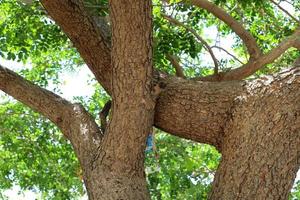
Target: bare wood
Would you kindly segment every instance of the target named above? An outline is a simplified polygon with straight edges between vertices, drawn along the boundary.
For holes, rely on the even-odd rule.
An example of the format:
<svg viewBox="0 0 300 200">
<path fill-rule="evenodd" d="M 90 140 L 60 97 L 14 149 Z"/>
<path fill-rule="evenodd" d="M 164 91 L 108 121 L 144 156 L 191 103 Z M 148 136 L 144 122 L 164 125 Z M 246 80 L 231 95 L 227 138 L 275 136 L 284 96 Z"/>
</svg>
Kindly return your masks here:
<svg viewBox="0 0 300 200">
<path fill-rule="evenodd" d="M 206 0 L 186 0 L 183 2 L 190 3 L 196 6 L 204 9 L 211 13 L 230 27 L 243 41 L 247 48 L 250 55 L 250 59 L 253 58 L 253 59 L 258 57 L 261 55 L 261 51 L 256 42 L 255 38 L 243 27 L 241 23 L 240 23 L 231 16 L 223 9 L 212 3 Z"/>
<path fill-rule="evenodd" d="M 185 78 L 184 72 L 182 67 L 179 62 L 177 57 L 173 55 L 169 54 L 166 54 L 167 59 L 169 60 L 175 69 L 176 73 L 176 76 L 183 78 Z"/>
<path fill-rule="evenodd" d="M 209 53 L 213 61 L 214 65 L 214 74 L 218 74 L 218 70 L 219 66 L 218 65 L 218 61 L 213 52 L 211 48 L 207 42 L 193 29 L 183 23 L 179 21 L 178 20 L 166 15 L 161 15 L 170 22 L 176 25 L 184 28 L 188 31 L 192 33 L 197 39 L 198 40 L 203 44 L 205 48 Z"/>
</svg>

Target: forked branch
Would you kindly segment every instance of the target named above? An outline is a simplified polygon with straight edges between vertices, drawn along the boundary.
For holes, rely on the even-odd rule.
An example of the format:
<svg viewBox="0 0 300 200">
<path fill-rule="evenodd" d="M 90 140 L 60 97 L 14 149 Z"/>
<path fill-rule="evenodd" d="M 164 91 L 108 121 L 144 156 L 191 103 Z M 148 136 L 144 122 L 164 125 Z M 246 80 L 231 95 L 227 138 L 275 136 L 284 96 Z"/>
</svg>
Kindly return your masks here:
<svg viewBox="0 0 300 200">
<path fill-rule="evenodd" d="M 243 27 L 241 23 L 240 23 L 236 20 L 223 9 L 212 3 L 206 0 L 184 0 L 184 2 L 189 3 L 198 7 L 206 10 L 222 21 L 230 27 L 242 40 L 247 48 L 250 55 L 250 59 L 254 59 L 260 56 L 261 55 L 261 51 L 256 42 L 255 38 Z"/>
<path fill-rule="evenodd" d="M 196 78 L 196 80 L 209 81 L 222 81 L 237 80 L 241 80 L 253 74 L 267 64 L 269 64 L 279 57 L 287 50 L 292 47 L 296 48 L 300 47 L 300 39 L 299 41 L 300 33 L 300 29 L 297 29 L 294 33 L 285 40 L 283 41 L 276 47 L 267 53 L 261 56 L 257 59 L 250 61 L 240 67 L 227 72 L 220 73 L 218 77 L 214 76 L 211 76 Z"/>
</svg>

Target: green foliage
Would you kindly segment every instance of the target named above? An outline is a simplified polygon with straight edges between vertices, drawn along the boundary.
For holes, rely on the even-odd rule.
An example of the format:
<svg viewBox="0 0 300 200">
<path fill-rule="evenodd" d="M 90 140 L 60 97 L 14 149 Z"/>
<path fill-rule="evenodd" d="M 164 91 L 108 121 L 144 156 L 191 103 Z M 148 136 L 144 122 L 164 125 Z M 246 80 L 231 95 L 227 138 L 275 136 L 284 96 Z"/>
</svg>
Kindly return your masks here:
<svg viewBox="0 0 300 200">
<path fill-rule="evenodd" d="M 3 58 L 8 60 L 31 64 L 31 68 L 24 68 L 21 72 L 26 78 L 44 87 L 53 81 L 56 85 L 58 80 L 58 74 L 63 70 L 72 70 L 77 66 L 83 64 L 82 60 L 67 38 L 57 25 L 55 25 L 53 21 L 47 17 L 45 11 L 37 1 L 31 5 L 26 5 L 14 0 L 2 0 L 0 3 L 0 55 Z"/>
<path fill-rule="evenodd" d="M 82 184 L 80 167 L 71 146 L 53 124 L 38 114 L 8 98 L 0 96 L 0 199 L 2 198 L 1 191 L 11 188 L 15 184 L 20 186 L 24 190 L 31 190 L 43 193 L 44 199 L 74 199 L 84 193 Z M 58 93 L 61 82 L 60 75 L 77 69 L 83 65 L 83 61 L 68 39 L 54 22 L 47 15 L 37 0 L 31 5 L 25 5 L 15 0 L 0 0 L 0 57 L 8 60 L 20 62 L 27 66 L 19 70 L 20 74 L 43 87 L 50 87 Z M 232 50 L 241 60 L 246 61 L 245 46 L 229 27 L 204 10 L 187 4 L 183 4 L 180 0 L 172 0 L 170 5 L 165 5 L 159 0 L 153 0 L 153 8 L 154 64 L 156 68 L 169 73 L 174 73 L 174 69 L 166 58 L 166 54 L 170 53 L 180 57 L 186 77 L 212 74 L 214 66 L 208 60 L 206 51 L 202 44 L 189 32 L 183 28 L 175 26 L 162 17 L 162 14 L 169 15 L 192 28 L 207 41 L 210 46 L 218 45 L 218 41 L 233 38 L 232 45 Z M 159 132 L 156 136 L 156 151 L 148 154 L 146 160 L 147 178 L 152 199 L 206 199 L 209 191 L 212 180 L 220 158 L 219 153 L 213 148 L 207 145 L 198 144 Z M 227 1 L 223 0 L 216 0 L 215 3 L 222 7 L 245 26 L 257 40 L 263 52 L 267 52 L 291 33 L 297 25 L 268 1 L 252 0 Z M 88 83 L 94 86 L 96 92 L 90 97 L 77 97 L 73 100 L 82 103 L 89 112 L 97 119 L 99 112 L 109 97 L 95 81 Z M 299 51 L 291 49 L 288 53 L 258 72 L 256 76 L 275 72 L 289 65 L 300 55 Z M 84 5 L 90 14 L 103 17 L 108 15 L 108 0 L 85 0 Z M 225 71 L 240 65 L 233 58 L 219 58 L 221 70 Z M 300 186 L 299 182 L 291 194 L 290 199 L 300 199 Z M 300 11 L 300 1 L 290 1 L 296 10 Z M 218 30 L 219 34 L 209 34 Z M 295 15 L 300 16 L 298 11 Z"/>
<path fill-rule="evenodd" d="M 299 200 L 300 198 L 300 180 L 298 180 L 295 184 L 293 189 L 292 190 L 292 191 L 289 196 L 289 200 Z"/>
<path fill-rule="evenodd" d="M 23 190 L 31 190 L 41 192 L 45 195 L 45 199 L 72 199 L 77 196 L 83 194 L 83 190 L 81 176 L 81 172 L 79 164 L 71 146 L 56 127 L 38 114 L 16 102 L 7 103 L 0 105 L 0 119 L 1 123 L 0 132 L 0 189 L 10 189 L 15 184 L 20 186 Z"/>
<path fill-rule="evenodd" d="M 155 151 L 147 154 L 146 163 L 146 171 L 148 179 L 147 178 L 152 199 L 180 199 L 206 199 L 209 191 L 212 180 L 220 159 L 220 154 L 212 147 L 208 145 L 199 144 L 172 136 L 160 132 L 156 135 L 155 144 L 157 148 Z"/>
<path fill-rule="evenodd" d="M 88 11 L 89 11 L 91 15 L 96 16 L 107 16 L 109 12 L 108 9 L 109 11 L 108 1 L 106 0 L 84 0 L 84 5 Z"/>
</svg>

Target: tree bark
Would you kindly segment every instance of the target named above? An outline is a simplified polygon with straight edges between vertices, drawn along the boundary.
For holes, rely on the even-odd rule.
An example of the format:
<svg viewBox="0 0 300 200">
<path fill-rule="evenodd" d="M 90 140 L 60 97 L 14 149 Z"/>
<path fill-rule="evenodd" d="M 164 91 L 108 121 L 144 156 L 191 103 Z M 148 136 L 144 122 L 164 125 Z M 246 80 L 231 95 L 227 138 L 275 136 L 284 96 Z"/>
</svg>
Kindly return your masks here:
<svg viewBox="0 0 300 200">
<path fill-rule="evenodd" d="M 90 199 L 150 199 L 147 191 L 143 163 L 146 138 L 153 124 L 159 128 L 177 136 L 216 146 L 222 154 L 222 160 L 214 180 L 211 199 L 286 199 L 299 165 L 300 155 L 300 81 L 299 70 L 295 69 L 280 74 L 275 77 L 266 77 L 253 81 L 235 81 L 216 83 L 168 78 L 162 80 L 166 86 L 158 93 L 152 82 L 151 0 L 110 0 L 112 27 L 112 50 L 85 11 L 80 0 L 42 0 L 43 4 L 54 20 L 59 23 L 78 49 L 80 53 L 101 84 L 112 96 L 112 104 L 111 119 L 104 133 L 102 133 L 92 117 L 79 105 L 70 103 L 56 95 L 34 85 L 0 66 L 0 89 L 41 113 L 58 125 L 65 135 L 72 143 L 83 170 L 84 179 Z M 294 44 L 300 32 L 296 31 L 294 35 L 269 53 L 259 57 L 256 61 L 244 66 L 256 66 L 236 69 L 226 74 L 219 76 L 219 80 L 241 79 L 249 75 L 266 63 L 271 62 Z"/>
<path fill-rule="evenodd" d="M 152 87 L 151 83 L 152 73 L 152 21 L 151 17 L 152 13 L 150 0 L 111 0 L 110 2 L 112 25 L 112 56 L 113 76 L 112 83 L 112 105 L 111 118 L 101 144 L 98 157 L 94 160 L 94 164 L 89 166 L 85 167 L 86 184 L 90 200 L 99 199 L 138 199 L 142 200 L 146 199 L 150 199 L 144 172 L 144 154 L 146 139 L 151 130 L 153 122 L 155 99 L 151 91 Z"/>
<path fill-rule="evenodd" d="M 222 146 L 222 160 L 216 174 L 210 199 L 241 199 L 245 200 L 262 199 L 287 199 L 300 164 L 300 93 L 299 89 L 300 83 L 300 69 L 295 69 L 279 75 L 275 78 L 271 77 L 254 81 L 248 84 L 245 93 L 238 97 L 232 110 L 232 115 L 231 119 L 226 126 Z"/>
</svg>

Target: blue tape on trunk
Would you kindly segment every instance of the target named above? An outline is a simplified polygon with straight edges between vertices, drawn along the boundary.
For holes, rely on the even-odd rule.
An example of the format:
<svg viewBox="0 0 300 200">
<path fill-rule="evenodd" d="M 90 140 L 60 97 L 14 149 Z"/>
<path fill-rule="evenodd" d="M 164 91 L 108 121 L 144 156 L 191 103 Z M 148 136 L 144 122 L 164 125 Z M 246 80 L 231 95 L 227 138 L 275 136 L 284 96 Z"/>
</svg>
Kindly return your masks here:
<svg viewBox="0 0 300 200">
<path fill-rule="evenodd" d="M 145 152 L 151 152 L 153 149 L 153 139 L 152 134 L 149 134 L 146 141 L 146 148 Z"/>
</svg>

